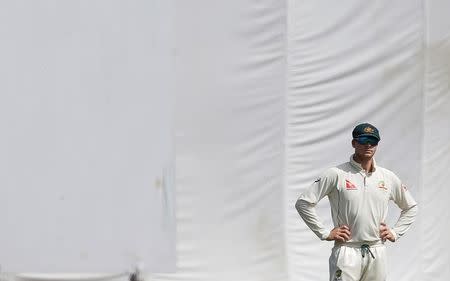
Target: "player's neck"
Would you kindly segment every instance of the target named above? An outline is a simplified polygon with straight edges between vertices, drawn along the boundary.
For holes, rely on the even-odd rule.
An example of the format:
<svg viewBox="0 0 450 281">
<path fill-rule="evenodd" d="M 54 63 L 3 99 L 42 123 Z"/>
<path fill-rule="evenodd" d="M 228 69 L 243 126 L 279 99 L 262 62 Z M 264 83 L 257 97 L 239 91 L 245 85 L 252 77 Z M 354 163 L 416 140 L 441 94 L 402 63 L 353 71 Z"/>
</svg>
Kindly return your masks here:
<svg viewBox="0 0 450 281">
<path fill-rule="evenodd" d="M 368 158 L 366 157 L 362 157 L 359 155 L 355 154 L 353 157 L 354 161 L 360 164 L 363 169 L 367 172 L 372 172 L 373 170 L 373 159 L 372 157 Z"/>
</svg>

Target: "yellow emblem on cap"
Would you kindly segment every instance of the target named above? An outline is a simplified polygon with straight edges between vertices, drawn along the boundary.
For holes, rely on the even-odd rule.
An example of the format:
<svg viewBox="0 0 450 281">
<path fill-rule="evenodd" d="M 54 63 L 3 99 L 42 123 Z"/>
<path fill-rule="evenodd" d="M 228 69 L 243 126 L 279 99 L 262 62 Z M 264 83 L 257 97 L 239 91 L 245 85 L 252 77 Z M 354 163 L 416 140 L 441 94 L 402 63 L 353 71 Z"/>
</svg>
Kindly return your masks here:
<svg viewBox="0 0 450 281">
<path fill-rule="evenodd" d="M 375 130 L 371 127 L 365 127 L 364 130 L 365 133 L 373 133 L 374 131 Z"/>
</svg>

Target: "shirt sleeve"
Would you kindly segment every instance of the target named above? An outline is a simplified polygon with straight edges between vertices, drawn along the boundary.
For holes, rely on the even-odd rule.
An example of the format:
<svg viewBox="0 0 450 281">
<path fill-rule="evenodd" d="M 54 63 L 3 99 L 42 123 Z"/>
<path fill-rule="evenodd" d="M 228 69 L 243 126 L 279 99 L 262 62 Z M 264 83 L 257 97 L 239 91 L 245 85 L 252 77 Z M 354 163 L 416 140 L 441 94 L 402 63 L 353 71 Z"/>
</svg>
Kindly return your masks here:
<svg viewBox="0 0 450 281">
<path fill-rule="evenodd" d="M 392 188 L 391 193 L 391 198 L 395 203 L 401 210 L 400 215 L 396 223 L 392 229 L 396 240 L 407 232 L 411 225 L 415 220 L 417 215 L 418 209 L 417 203 L 414 199 L 410 193 L 408 189 L 400 180 L 397 176 L 394 176 Z"/>
<path fill-rule="evenodd" d="M 315 209 L 316 205 L 322 198 L 326 196 L 330 193 L 336 188 L 338 176 L 336 171 L 333 169 L 328 169 L 323 175 L 307 188 L 305 192 L 301 194 L 296 203 L 296 208 L 299 214 L 306 224 L 321 240 L 325 240 L 328 236 L 330 232 L 330 229 L 326 229 L 323 224 L 321 219 L 317 214 Z"/>
</svg>

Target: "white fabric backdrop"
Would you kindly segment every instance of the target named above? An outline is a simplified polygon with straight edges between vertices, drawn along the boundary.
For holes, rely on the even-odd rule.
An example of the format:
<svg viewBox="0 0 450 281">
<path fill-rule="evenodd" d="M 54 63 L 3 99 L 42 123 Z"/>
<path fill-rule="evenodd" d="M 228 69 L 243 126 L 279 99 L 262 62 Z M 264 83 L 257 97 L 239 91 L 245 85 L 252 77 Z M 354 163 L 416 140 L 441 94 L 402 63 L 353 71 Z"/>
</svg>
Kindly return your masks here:
<svg viewBox="0 0 450 281">
<path fill-rule="evenodd" d="M 173 215 L 173 174 L 174 166 L 172 113 L 174 100 L 172 81 L 174 59 L 170 49 L 173 45 L 173 9 L 169 1 L 119 0 L 71 1 L 46 0 L 0 1 L 0 220 L 2 224 L 0 235 L 0 271 L 5 272 L 105 272 L 116 273 L 130 270 L 138 263 L 144 263 L 147 270 L 159 272 L 173 272 L 175 268 L 175 223 Z"/>
<path fill-rule="evenodd" d="M 286 280 L 283 223 L 283 160 L 285 69 L 286 8 L 284 2 L 275 0 L 257 1 L 178 1 L 177 6 L 176 30 L 177 40 L 176 86 L 177 92 L 176 121 L 177 187 L 177 224 L 178 275 L 161 275 L 153 277 L 164 280 Z"/>
<path fill-rule="evenodd" d="M 330 243 L 320 241 L 306 228 L 294 210 L 294 203 L 299 193 L 326 168 L 347 160 L 351 152 L 350 133 L 353 126 L 360 121 L 371 121 L 381 129 L 382 137 L 377 157 L 379 164 L 395 171 L 407 184 L 420 205 L 420 218 L 410 231 L 397 243 L 389 246 L 390 268 L 389 280 L 448 280 L 449 248 L 446 235 L 450 229 L 447 203 L 450 198 L 446 183 L 449 165 L 450 75 L 450 19 L 447 14 L 450 8 L 447 0 L 365 1 L 361 0 L 327 1 L 323 0 L 279 1 L 272 0 L 218 1 L 176 1 L 174 7 L 176 72 L 173 82 L 176 86 L 177 102 L 175 117 L 177 168 L 177 243 L 178 273 L 147 276 L 153 280 L 327 280 Z M 320 213 L 329 225 L 329 212 L 324 201 L 320 206 Z M 392 224 L 399 212 L 393 212 L 389 219 Z"/>
<path fill-rule="evenodd" d="M 419 189 L 422 139 L 422 91 L 423 69 L 422 65 L 423 33 L 423 17 L 421 1 L 361 1 L 357 0 L 333 2 L 327 1 L 289 1 L 288 47 L 289 81 L 287 108 L 287 144 L 286 153 L 287 223 L 289 270 L 291 280 L 326 280 L 328 275 L 328 259 L 332 246 L 332 242 L 321 242 L 301 221 L 293 206 L 299 194 L 315 180 L 325 169 L 348 160 L 352 152 L 351 141 L 351 131 L 358 122 L 371 122 L 380 129 L 382 139 L 376 157 L 378 164 L 396 172 L 417 198 Z M 389 280 L 414 280 L 420 265 L 415 258 L 420 252 L 415 245 L 420 233 L 415 225 L 406 236 L 397 243 L 389 246 Z M 325 199 L 319 206 L 319 214 L 331 228 L 331 219 L 328 203 Z M 396 209 L 387 219 L 392 226 L 399 213 Z"/>
<path fill-rule="evenodd" d="M 450 229 L 450 213 L 448 205 L 450 197 L 450 191 L 448 187 L 448 177 L 450 170 L 450 65 L 450 18 L 447 13 L 450 9 L 450 2 L 446 0 L 426 0 L 425 7 L 427 21 L 425 43 L 426 49 L 425 56 L 426 60 L 425 69 L 424 102 L 424 139 L 423 162 L 423 178 L 421 202 L 421 235 L 420 252 L 421 262 L 420 267 L 423 272 L 422 280 L 447 280 L 450 273 L 450 245 L 447 243 Z"/>
<path fill-rule="evenodd" d="M 424 155 L 426 148 L 424 126 L 425 93 L 424 88 L 424 32 L 429 26 L 426 21 L 424 1 L 378 1 L 369 4 L 365 1 L 345 1 L 338 4 L 328 1 L 289 1 L 287 12 L 287 72 L 286 111 L 285 192 L 284 196 L 287 269 L 289 280 L 326 280 L 329 243 L 319 241 L 310 231 L 306 229 L 293 208 L 293 203 L 301 189 L 305 187 L 326 167 L 347 160 L 351 152 L 350 143 L 350 131 L 357 122 L 368 121 L 377 124 L 382 131 L 383 138 L 377 159 L 385 167 L 395 170 L 421 204 L 421 192 Z M 205 80 L 206 87 L 209 87 L 211 71 L 217 71 L 217 62 L 228 64 L 220 60 L 228 46 L 222 41 L 217 45 L 217 35 L 231 37 L 226 31 L 236 31 L 235 25 L 223 21 L 223 17 L 230 16 L 232 7 L 238 13 L 251 3 L 241 3 L 237 8 L 233 2 L 213 6 L 189 2 L 189 11 L 184 4 L 181 10 L 184 17 L 177 17 L 177 26 L 181 26 L 182 38 L 191 37 L 192 41 L 179 41 L 181 49 L 187 47 L 182 43 L 195 45 L 195 54 L 185 54 L 179 65 L 189 69 L 189 76 L 183 76 L 191 81 Z M 422 255 L 423 246 L 417 245 L 422 238 L 422 225 L 427 219 L 422 217 L 399 242 L 390 246 L 390 280 L 416 280 L 424 275 Z M 236 273 L 233 279 L 245 280 L 249 277 L 242 273 L 242 268 L 227 267 L 228 261 L 221 264 L 229 271 L 224 274 L 212 267 L 216 255 L 208 253 L 205 258 L 199 257 L 206 252 L 196 252 L 196 248 L 182 247 L 179 251 L 179 274 L 160 277 L 167 280 L 190 279 L 203 279 L 220 280 Z M 212 134 L 198 135 L 203 140 L 214 141 L 214 134 L 235 124 L 222 114 L 243 101 L 220 98 L 227 108 L 216 108 L 216 102 L 199 95 L 198 90 L 191 90 L 178 81 L 187 90 L 181 94 L 197 98 L 189 103 L 210 102 L 210 110 L 203 115 L 210 115 L 216 123 Z M 179 202 L 179 233 L 200 226 L 194 219 L 183 215 L 189 208 Z M 196 237 L 180 235 L 178 245 L 200 245 L 206 242 L 196 241 Z M 193 161 L 186 161 L 182 166 L 180 158 L 178 168 L 189 166 L 189 177 L 197 174 L 195 166 L 201 166 Z M 206 8 L 211 16 L 208 27 L 198 28 L 197 22 L 204 19 L 201 15 Z M 203 127 L 204 121 L 199 125 L 193 123 L 180 126 L 184 132 L 196 131 Z M 256 103 L 247 112 L 268 111 L 270 105 Z M 233 74 L 236 79 L 260 67 L 255 63 L 254 68 L 241 69 Z M 212 91 L 217 92 L 231 85 L 221 83 L 228 78 L 220 75 L 219 82 Z M 233 222 L 244 215 L 239 213 L 232 217 L 223 217 L 221 223 L 225 225 Z M 207 200 L 212 197 L 204 193 L 200 185 L 191 191 Z M 263 279 L 267 277 L 266 270 L 254 271 L 255 278 Z M 205 42 L 198 39 L 197 32 L 204 32 L 211 37 Z M 188 177 L 179 178 L 179 188 L 189 184 Z M 449 119 L 448 113 L 443 112 L 436 118 L 444 122 Z M 432 257 L 446 259 L 445 253 L 435 251 Z M 248 217 L 238 223 L 245 227 L 253 220 Z M 398 211 L 393 210 L 389 220 L 391 224 L 395 221 Z M 223 181 L 222 177 L 213 174 L 210 179 L 219 183 Z M 448 78 L 440 77 L 437 82 L 447 84 Z M 444 232 L 450 228 L 444 224 L 437 229 Z M 241 206 L 241 195 L 232 205 Z M 177 144 L 186 144 L 185 139 L 177 138 Z M 328 209 L 324 208 L 321 213 L 327 218 Z M 211 36 L 209 31 L 211 26 L 217 31 Z M 182 265 L 192 263 L 197 264 L 197 268 Z M 255 10 L 254 18 L 264 14 Z M 445 89 L 441 94 L 446 98 L 449 92 Z M 199 180 L 192 176 L 189 180 L 194 183 Z M 221 166 L 222 158 L 213 162 Z M 193 263 L 199 260 L 205 260 L 205 264 Z M 183 191 L 179 190 L 178 196 L 183 198 Z M 238 177 L 235 170 L 229 174 Z M 220 53 L 221 57 L 215 57 L 214 52 Z M 249 140 L 258 135 L 248 135 Z M 196 28 L 189 28 L 194 21 Z M 240 44 L 236 40 L 229 45 Z M 243 238 L 235 238 L 238 244 Z M 251 26 L 249 19 L 244 25 Z M 179 149 L 178 156 L 183 156 Z"/>
</svg>

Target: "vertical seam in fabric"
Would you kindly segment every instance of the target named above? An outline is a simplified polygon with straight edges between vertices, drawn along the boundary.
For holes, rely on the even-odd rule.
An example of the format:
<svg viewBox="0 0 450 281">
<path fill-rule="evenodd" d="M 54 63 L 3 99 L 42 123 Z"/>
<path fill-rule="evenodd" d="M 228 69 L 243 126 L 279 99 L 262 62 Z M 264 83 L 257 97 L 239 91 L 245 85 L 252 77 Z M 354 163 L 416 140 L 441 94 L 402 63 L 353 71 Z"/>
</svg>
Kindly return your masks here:
<svg viewBox="0 0 450 281">
<path fill-rule="evenodd" d="M 425 158 L 426 136 L 426 130 L 425 126 L 426 120 L 426 112 L 427 100 L 426 96 L 428 64 L 427 45 L 428 40 L 429 40 L 427 15 L 428 11 L 427 0 L 423 0 L 422 3 L 422 69 L 422 109 L 421 128 L 422 132 L 421 137 L 420 165 L 421 169 L 419 179 L 419 188 L 418 192 L 419 198 L 419 202 L 422 201 L 423 197 L 424 172 L 425 166 Z M 421 270 L 421 279 L 425 279 L 425 259 L 422 255 Z M 423 229 L 422 224 L 419 224 L 419 239 L 423 241 L 424 240 L 422 228 Z M 423 247 L 423 243 L 418 243 Z"/>
<path fill-rule="evenodd" d="M 284 239 L 285 267 L 287 280 L 291 281 L 290 266 L 290 256 L 288 251 L 289 247 L 289 237 L 287 221 L 288 221 L 290 210 L 288 202 L 289 202 L 288 193 L 289 195 L 288 188 L 287 175 L 288 159 L 287 155 L 288 147 L 288 113 L 289 105 L 288 107 L 289 84 L 289 38 L 288 40 L 289 32 L 289 0 L 285 0 L 284 3 L 285 7 L 284 12 L 285 23 L 284 28 L 284 60 L 285 64 L 284 71 L 284 93 L 283 97 L 284 117 L 284 124 L 283 128 L 284 132 L 283 137 L 283 189 L 284 215 L 283 219 L 284 231 Z"/>
<path fill-rule="evenodd" d="M 284 3 L 285 20 L 284 31 L 284 59 L 285 63 L 284 80 L 284 93 L 283 97 L 284 113 L 284 120 L 283 155 L 284 159 L 283 164 L 283 182 L 284 204 L 284 229 L 285 267 L 287 280 L 290 281 L 291 279 L 291 256 L 289 252 L 290 246 L 289 248 L 290 242 L 289 237 L 290 237 L 287 224 L 291 207 L 288 203 L 290 202 L 288 195 L 290 195 L 289 191 L 288 182 L 288 176 L 287 169 L 289 165 L 288 160 L 289 143 L 288 139 L 289 121 L 289 106 L 288 102 L 289 98 L 289 32 L 289 0 L 285 0 Z"/>
</svg>

